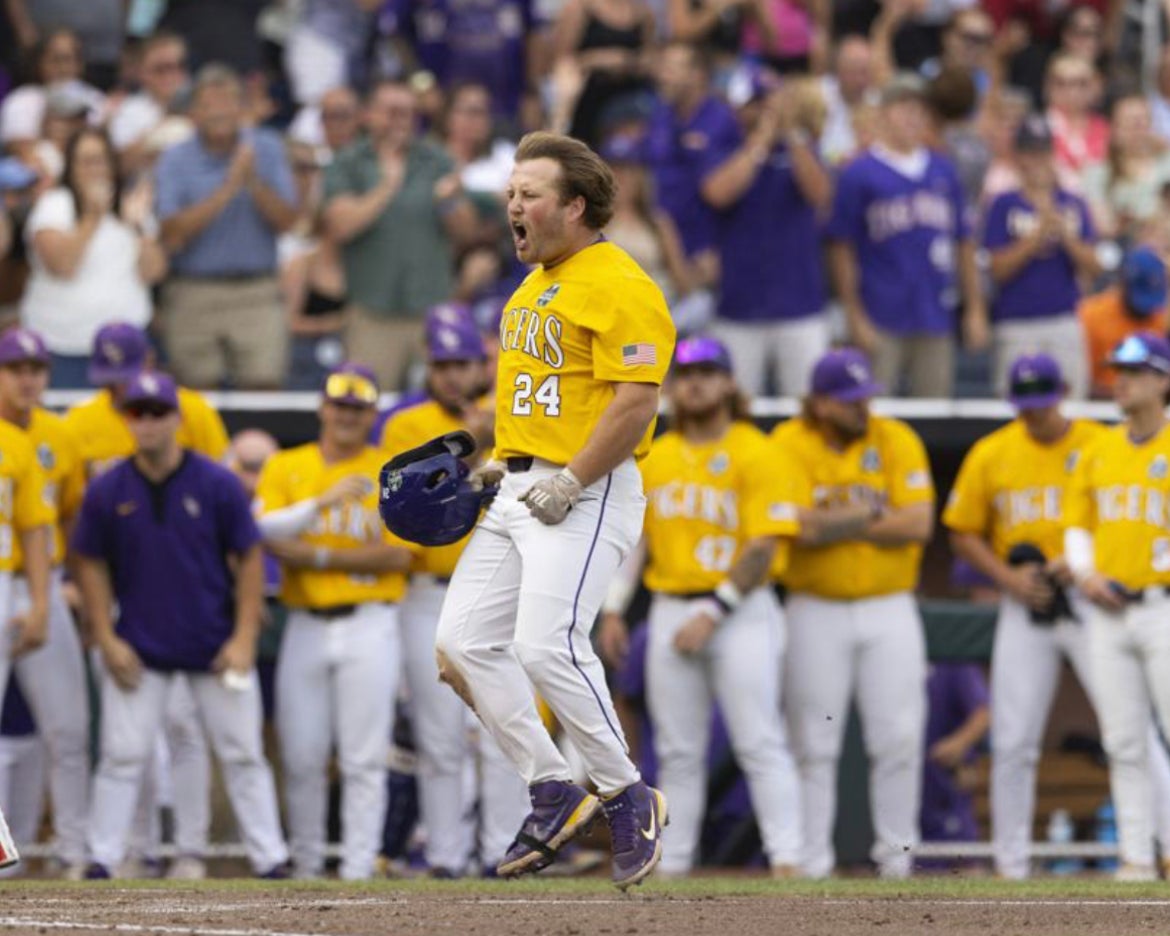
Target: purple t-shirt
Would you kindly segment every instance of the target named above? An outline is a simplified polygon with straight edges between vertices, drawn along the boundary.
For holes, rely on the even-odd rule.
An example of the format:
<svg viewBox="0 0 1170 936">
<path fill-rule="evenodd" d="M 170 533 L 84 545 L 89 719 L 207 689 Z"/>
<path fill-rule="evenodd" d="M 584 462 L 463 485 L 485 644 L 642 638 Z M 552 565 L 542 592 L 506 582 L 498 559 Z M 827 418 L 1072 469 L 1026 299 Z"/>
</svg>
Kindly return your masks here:
<svg viewBox="0 0 1170 936">
<path fill-rule="evenodd" d="M 1074 314 L 1081 297 L 1074 260 L 1060 243 L 1056 243 L 1035 256 L 1008 280 L 999 284 L 991 310 L 994 321 L 1033 319 Z M 1036 209 L 1019 190 L 997 196 L 988 208 L 982 245 L 989 250 L 1003 249 L 1033 234 L 1038 222 Z M 1065 225 L 1085 240 L 1093 239 L 1094 233 L 1087 205 L 1077 196 L 1058 187 L 1054 196 L 1055 206 Z"/>
<path fill-rule="evenodd" d="M 827 235 L 832 240 L 848 242 L 856 253 L 862 302 L 870 319 L 881 329 L 898 334 L 944 334 L 952 331 L 958 302 L 957 265 L 959 243 L 970 237 L 961 185 L 952 164 L 937 153 L 929 152 L 926 167 L 920 178 L 910 178 L 889 165 L 869 150 L 847 166 L 840 175 Z"/>
<path fill-rule="evenodd" d="M 715 213 L 700 197 L 700 186 L 704 177 L 724 159 L 729 145 L 733 148 L 739 144 L 740 132 L 734 111 L 725 102 L 713 96 L 706 99 L 689 119 L 683 123 L 667 104 L 660 102 L 652 113 L 646 137 L 646 152 L 655 180 L 659 205 L 671 218 L 678 229 L 685 253 L 689 256 L 716 245 Z"/>
<path fill-rule="evenodd" d="M 234 585 L 227 556 L 246 552 L 261 540 L 244 489 L 231 471 L 197 454 L 188 452 L 174 473 L 159 485 L 144 477 L 131 459 L 126 459 L 95 480 L 86 491 L 72 545 L 79 554 L 108 562 L 119 613 L 116 631 L 151 669 L 205 671 L 234 629 Z"/>
<path fill-rule="evenodd" d="M 18 682 L 10 672 L 0 712 L 0 736 L 13 738 L 30 736 L 36 734 L 36 724 L 26 699 L 21 690 Z"/>
<path fill-rule="evenodd" d="M 973 663 L 939 663 L 931 665 L 927 682 L 928 716 L 926 735 L 927 751 L 936 742 L 952 733 L 966 721 L 975 710 L 989 704 L 989 693 L 981 666 Z M 925 761 L 921 811 L 921 827 L 923 838 L 929 841 L 975 841 L 978 833 L 971 794 L 956 787 L 952 772 L 928 759 Z"/>
<path fill-rule="evenodd" d="M 716 214 L 716 236 L 721 258 L 721 292 L 717 315 L 724 319 L 743 322 L 788 321 L 804 318 L 823 311 L 827 299 L 817 215 L 797 184 L 788 147 L 782 145 L 775 148 L 749 188 L 735 205 Z M 733 140 L 727 138 L 711 148 L 717 151 L 719 165 L 732 156 L 742 145 L 742 133 Z"/>
</svg>

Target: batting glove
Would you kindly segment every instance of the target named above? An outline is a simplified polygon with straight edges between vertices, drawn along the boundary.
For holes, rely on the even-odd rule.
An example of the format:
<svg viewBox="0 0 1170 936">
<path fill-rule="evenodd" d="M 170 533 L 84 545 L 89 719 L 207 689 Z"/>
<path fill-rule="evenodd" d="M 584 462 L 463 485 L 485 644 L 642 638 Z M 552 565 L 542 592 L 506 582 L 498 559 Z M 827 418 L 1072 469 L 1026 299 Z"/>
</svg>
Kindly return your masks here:
<svg viewBox="0 0 1170 936">
<path fill-rule="evenodd" d="M 472 470 L 468 476 L 468 483 L 474 491 L 481 491 L 486 487 L 493 487 L 499 484 L 507 471 L 507 467 L 504 462 L 492 459 L 485 462 Z"/>
<path fill-rule="evenodd" d="M 567 467 L 555 475 L 538 481 L 519 498 L 522 502 L 526 503 L 532 515 L 543 524 L 554 525 L 561 523 L 578 500 L 583 492 L 582 484 Z"/>
</svg>

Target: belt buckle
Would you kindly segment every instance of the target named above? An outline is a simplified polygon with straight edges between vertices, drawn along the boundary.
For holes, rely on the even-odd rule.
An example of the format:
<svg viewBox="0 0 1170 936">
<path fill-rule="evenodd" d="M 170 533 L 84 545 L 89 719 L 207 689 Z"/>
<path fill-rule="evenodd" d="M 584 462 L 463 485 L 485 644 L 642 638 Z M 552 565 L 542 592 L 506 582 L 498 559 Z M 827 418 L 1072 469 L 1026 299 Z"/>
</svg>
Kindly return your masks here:
<svg viewBox="0 0 1170 936">
<path fill-rule="evenodd" d="M 529 471 L 532 467 L 535 459 L 531 456 L 514 456 L 506 459 L 506 465 L 509 473 L 521 473 Z"/>
</svg>

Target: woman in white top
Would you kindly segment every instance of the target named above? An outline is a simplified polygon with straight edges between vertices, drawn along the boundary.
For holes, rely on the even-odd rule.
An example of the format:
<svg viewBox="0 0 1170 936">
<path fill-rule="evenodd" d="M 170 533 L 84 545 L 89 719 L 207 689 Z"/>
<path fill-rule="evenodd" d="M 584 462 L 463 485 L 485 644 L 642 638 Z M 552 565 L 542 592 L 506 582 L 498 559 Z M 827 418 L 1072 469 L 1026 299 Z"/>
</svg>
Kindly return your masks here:
<svg viewBox="0 0 1170 936">
<path fill-rule="evenodd" d="M 150 222 L 149 205 L 140 199 L 122 198 L 115 152 L 105 132 L 88 127 L 78 132 L 67 144 L 62 185 L 44 192 L 33 208 L 25 228 L 31 274 L 21 305 L 22 323 L 42 334 L 52 355 L 51 384 L 56 387 L 87 387 L 86 368 L 96 331 L 114 319 L 146 327 L 152 315 L 150 287 L 166 274 L 166 256 L 155 238 L 145 231 Z"/>
</svg>

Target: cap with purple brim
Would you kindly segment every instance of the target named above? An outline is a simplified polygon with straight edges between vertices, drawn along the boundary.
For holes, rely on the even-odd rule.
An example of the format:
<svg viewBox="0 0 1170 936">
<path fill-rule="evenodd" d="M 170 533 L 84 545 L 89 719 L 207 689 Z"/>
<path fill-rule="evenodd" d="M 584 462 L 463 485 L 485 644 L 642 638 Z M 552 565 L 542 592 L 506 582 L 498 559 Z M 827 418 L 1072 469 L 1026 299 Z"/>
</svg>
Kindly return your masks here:
<svg viewBox="0 0 1170 936">
<path fill-rule="evenodd" d="M 18 327 L 9 329 L 0 335 L 0 366 L 26 362 L 32 362 L 47 365 L 50 360 L 49 352 L 42 337 L 37 332 L 24 328 Z"/>
<path fill-rule="evenodd" d="M 1118 344 L 1109 355 L 1107 363 L 1110 367 L 1122 369 L 1146 369 L 1170 375 L 1170 342 L 1163 336 L 1153 332 L 1143 331 L 1131 335 Z"/>
<path fill-rule="evenodd" d="M 480 330 L 470 307 L 461 304 L 449 303 L 433 307 L 428 313 L 425 326 L 428 360 L 434 363 L 457 361 L 476 361 L 485 359 L 486 354 Z"/>
<path fill-rule="evenodd" d="M 177 387 L 174 381 L 169 375 L 152 371 L 141 371 L 130 379 L 124 390 L 121 401 L 122 410 L 138 407 L 151 406 L 176 410 L 179 405 Z"/>
<path fill-rule="evenodd" d="M 677 343 L 674 358 L 674 369 L 690 367 L 712 367 L 730 374 L 733 370 L 730 353 L 724 344 L 713 336 L 702 335 L 690 337 Z"/>
<path fill-rule="evenodd" d="M 88 378 L 91 384 L 101 387 L 124 383 L 132 378 L 144 367 L 149 346 L 144 332 L 136 326 L 125 322 L 114 322 L 102 327 L 95 336 L 94 347 L 88 370 Z"/>
<path fill-rule="evenodd" d="M 1058 362 L 1047 353 L 1022 354 L 1011 364 L 1008 383 L 1009 390 L 1008 399 L 1017 410 L 1041 409 L 1057 405 L 1065 395 L 1066 385 Z"/>
<path fill-rule="evenodd" d="M 605 140 L 600 148 L 599 155 L 608 163 L 615 165 L 644 165 L 647 161 L 646 145 L 642 137 L 629 133 L 620 133 L 612 136 Z"/>
<path fill-rule="evenodd" d="M 829 350 L 815 365 L 811 380 L 811 394 L 848 402 L 872 398 L 884 392 L 884 387 L 874 379 L 868 359 L 861 351 L 851 348 Z"/>
<path fill-rule="evenodd" d="M 347 362 L 332 371 L 325 380 L 323 390 L 325 399 L 330 402 L 346 406 L 363 407 L 376 407 L 380 394 L 375 374 L 369 367 L 357 363 Z"/>
</svg>

